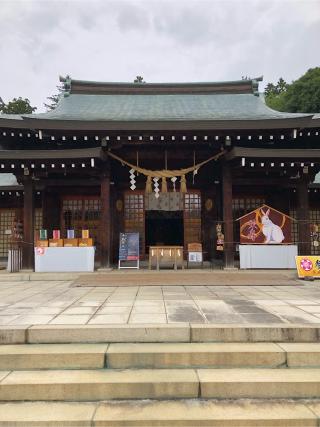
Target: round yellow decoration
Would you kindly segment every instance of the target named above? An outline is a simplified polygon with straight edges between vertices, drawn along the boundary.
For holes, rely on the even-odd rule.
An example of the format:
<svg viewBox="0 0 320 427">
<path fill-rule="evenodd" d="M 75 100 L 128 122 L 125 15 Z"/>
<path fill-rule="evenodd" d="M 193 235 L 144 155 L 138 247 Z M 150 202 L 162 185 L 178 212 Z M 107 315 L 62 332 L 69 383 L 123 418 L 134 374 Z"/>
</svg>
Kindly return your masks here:
<svg viewBox="0 0 320 427">
<path fill-rule="evenodd" d="M 211 200 L 210 198 L 206 200 L 205 204 L 205 208 L 207 211 L 211 211 L 213 207 L 213 203 L 212 198 Z"/>
<path fill-rule="evenodd" d="M 116 201 L 116 208 L 118 212 L 121 212 L 123 209 L 123 201 L 119 199 Z"/>
</svg>

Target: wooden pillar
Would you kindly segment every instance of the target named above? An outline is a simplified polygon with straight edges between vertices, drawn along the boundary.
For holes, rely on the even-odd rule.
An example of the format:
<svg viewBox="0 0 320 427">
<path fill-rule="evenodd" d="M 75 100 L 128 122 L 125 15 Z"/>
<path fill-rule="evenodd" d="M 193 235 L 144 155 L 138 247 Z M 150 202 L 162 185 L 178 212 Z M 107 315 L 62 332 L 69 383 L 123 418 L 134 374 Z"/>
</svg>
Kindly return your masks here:
<svg viewBox="0 0 320 427">
<path fill-rule="evenodd" d="M 311 248 L 310 224 L 309 215 L 309 205 L 308 184 L 308 180 L 303 180 L 298 183 L 297 188 L 297 210 L 298 230 L 298 234 L 299 242 L 298 246 L 300 255 L 306 255 L 310 254 Z"/>
<path fill-rule="evenodd" d="M 201 200 L 202 204 L 201 209 L 201 214 L 202 238 L 203 250 L 210 261 L 214 257 L 215 251 L 215 236 L 216 232 L 215 227 L 217 217 L 216 212 L 216 202 L 217 198 L 215 189 L 206 190 L 206 189 L 201 192 Z"/>
<path fill-rule="evenodd" d="M 110 174 L 105 174 L 101 177 L 100 192 L 101 207 L 100 224 L 100 237 L 101 259 L 101 268 L 110 268 L 110 264 L 111 256 L 110 252 L 111 250 L 111 219 L 110 186 Z"/>
<path fill-rule="evenodd" d="M 24 196 L 23 219 L 23 227 L 24 235 L 23 239 L 24 243 L 23 246 L 23 250 L 22 265 L 23 269 L 34 270 L 34 188 L 33 181 L 31 176 L 26 176 L 24 182 Z"/>
<path fill-rule="evenodd" d="M 223 205 L 224 237 L 225 242 L 224 245 L 224 268 L 234 268 L 234 246 L 233 242 L 234 238 L 233 233 L 233 223 L 232 200 L 232 176 L 230 163 L 224 162 L 222 166 L 222 177 Z"/>
<path fill-rule="evenodd" d="M 112 231 L 111 236 L 111 256 L 112 254 L 111 261 L 112 263 L 116 263 L 118 260 L 119 239 L 119 235 L 120 231 L 123 231 L 123 227 L 121 223 L 121 220 L 123 216 L 123 206 L 122 195 L 117 189 L 114 184 L 111 188 L 111 219 L 112 217 L 111 226 Z"/>
</svg>

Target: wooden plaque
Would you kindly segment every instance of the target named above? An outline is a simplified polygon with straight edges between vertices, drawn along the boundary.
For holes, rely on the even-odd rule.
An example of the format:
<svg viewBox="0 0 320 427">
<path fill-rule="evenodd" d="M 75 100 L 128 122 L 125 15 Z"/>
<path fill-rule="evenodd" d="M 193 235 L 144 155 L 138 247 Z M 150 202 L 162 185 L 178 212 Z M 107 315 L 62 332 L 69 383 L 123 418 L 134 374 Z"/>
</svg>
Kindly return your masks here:
<svg viewBox="0 0 320 427">
<path fill-rule="evenodd" d="M 240 244 L 292 244 L 292 235 L 291 231 L 292 225 L 292 218 L 285 214 L 267 205 L 262 205 L 262 206 L 239 218 L 240 224 Z"/>
<path fill-rule="evenodd" d="M 189 252 L 202 252 L 202 244 L 200 243 L 189 243 L 187 246 L 188 253 Z"/>
</svg>

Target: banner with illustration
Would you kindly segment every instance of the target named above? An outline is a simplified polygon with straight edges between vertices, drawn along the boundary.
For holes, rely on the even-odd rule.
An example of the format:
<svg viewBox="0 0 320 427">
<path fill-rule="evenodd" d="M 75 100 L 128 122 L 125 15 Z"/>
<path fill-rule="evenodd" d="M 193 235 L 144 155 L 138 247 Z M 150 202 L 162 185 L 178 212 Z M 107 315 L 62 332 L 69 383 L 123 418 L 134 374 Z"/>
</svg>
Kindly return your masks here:
<svg viewBox="0 0 320 427">
<path fill-rule="evenodd" d="M 297 256 L 295 257 L 296 261 L 296 264 L 298 276 L 300 278 L 309 277 L 320 278 L 320 256 Z"/>
<path fill-rule="evenodd" d="M 237 219 L 240 221 L 240 244 L 292 244 L 292 231 L 291 233 L 293 219 L 287 215 L 265 204 L 260 207 Z"/>
</svg>

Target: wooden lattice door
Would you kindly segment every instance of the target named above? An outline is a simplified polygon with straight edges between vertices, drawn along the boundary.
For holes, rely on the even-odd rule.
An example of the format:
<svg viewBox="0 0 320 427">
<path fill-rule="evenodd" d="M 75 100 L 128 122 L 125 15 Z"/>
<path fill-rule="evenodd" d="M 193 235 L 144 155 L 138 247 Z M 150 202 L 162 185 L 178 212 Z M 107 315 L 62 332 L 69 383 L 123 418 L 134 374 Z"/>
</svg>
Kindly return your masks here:
<svg viewBox="0 0 320 427">
<path fill-rule="evenodd" d="M 188 243 L 196 243 L 194 242 L 202 243 L 201 240 L 201 196 L 200 191 L 195 191 L 186 193 L 184 197 L 184 246 L 186 250 Z"/>
<path fill-rule="evenodd" d="M 145 195 L 143 191 L 134 191 L 129 192 L 125 192 L 124 197 L 124 232 L 138 232 L 140 239 L 140 255 L 142 259 L 145 257 L 145 201 L 144 199 Z"/>
<path fill-rule="evenodd" d="M 11 231 L 14 223 L 16 219 L 21 218 L 21 212 L 17 209 L 1 209 L 0 212 L 0 258 L 7 258 L 11 236 Z"/>
</svg>

